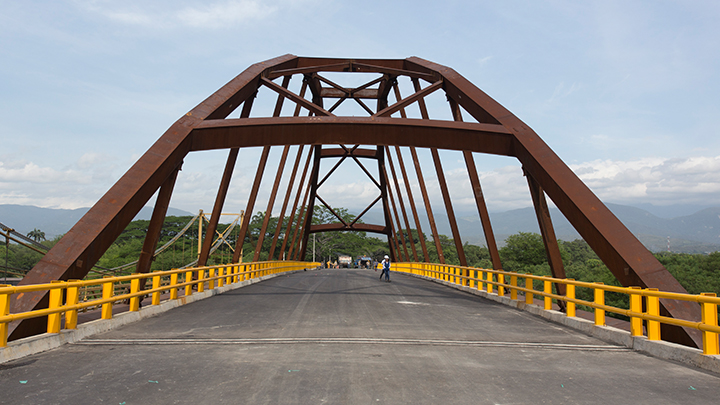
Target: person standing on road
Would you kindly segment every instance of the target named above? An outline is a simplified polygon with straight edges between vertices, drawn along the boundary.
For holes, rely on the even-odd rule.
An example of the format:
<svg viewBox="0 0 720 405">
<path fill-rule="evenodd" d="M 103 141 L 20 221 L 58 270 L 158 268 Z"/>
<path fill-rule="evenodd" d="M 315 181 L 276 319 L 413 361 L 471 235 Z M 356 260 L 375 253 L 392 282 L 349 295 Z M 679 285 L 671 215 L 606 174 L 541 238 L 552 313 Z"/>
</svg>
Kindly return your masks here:
<svg viewBox="0 0 720 405">
<path fill-rule="evenodd" d="M 383 274 L 385 275 L 385 280 L 389 282 L 390 282 L 389 276 L 390 266 L 390 260 L 389 256 L 385 255 L 383 260 L 382 263 L 382 271 L 380 276 L 380 280 L 382 280 Z"/>
</svg>

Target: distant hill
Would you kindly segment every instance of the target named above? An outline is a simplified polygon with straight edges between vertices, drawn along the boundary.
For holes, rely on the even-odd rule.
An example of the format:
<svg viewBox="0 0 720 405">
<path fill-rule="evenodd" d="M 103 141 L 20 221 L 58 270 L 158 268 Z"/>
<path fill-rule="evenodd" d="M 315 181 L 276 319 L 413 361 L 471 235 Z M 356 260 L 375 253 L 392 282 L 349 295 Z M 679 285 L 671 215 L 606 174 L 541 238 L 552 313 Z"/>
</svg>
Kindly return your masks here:
<svg viewBox="0 0 720 405">
<path fill-rule="evenodd" d="M 608 207 L 650 251 L 666 251 L 669 236 L 671 251 L 689 253 L 706 253 L 720 250 L 720 207 L 702 209 L 692 214 L 673 218 L 661 218 L 641 208 L 607 203 Z M 14 205 L 0 205 L 0 222 L 15 229 L 19 232 L 26 234 L 35 228 L 42 230 L 50 238 L 66 232 L 87 212 L 88 208 L 82 208 L 73 210 L 40 208 L 32 206 Z M 522 232 L 540 232 L 533 207 L 508 211 L 490 214 L 494 233 L 501 247 L 506 236 Z M 485 245 L 485 240 L 477 213 L 457 213 L 459 230 L 464 241 L 474 244 Z M 580 239 L 580 235 L 575 230 L 556 208 L 550 209 L 557 238 L 564 240 Z M 438 210 L 435 214 L 439 234 L 452 235 L 447 217 Z M 367 223 L 382 223 L 382 215 L 369 213 L 362 218 Z M 152 213 L 152 207 L 144 207 L 135 219 L 149 219 Z M 168 215 L 183 216 L 194 214 L 179 209 L 169 208 Z M 425 218 L 421 224 L 425 233 L 430 236 L 429 224 Z"/>
<path fill-rule="evenodd" d="M 706 253 L 720 250 L 720 207 L 706 208 L 689 215 L 672 218 L 661 218 L 641 208 L 607 203 L 608 207 L 620 220 L 650 251 L 666 251 L 669 236 L 671 251 L 687 253 Z M 489 214 L 494 233 L 500 247 L 507 236 L 521 232 L 540 232 L 533 207 Z M 485 240 L 477 213 L 456 214 L 459 231 L 464 241 L 472 244 L 485 245 Z M 560 239 L 569 241 L 582 238 L 556 207 L 550 210 L 556 236 Z M 444 213 L 435 212 L 439 234 L 452 235 L 447 217 Z M 425 233 L 430 236 L 429 222 L 421 219 L 421 224 Z M 382 222 L 381 218 L 367 217 L 366 222 L 375 221 Z"/>
<path fill-rule="evenodd" d="M 58 209 L 42 208 L 33 206 L 17 205 L 0 205 L 0 223 L 13 228 L 18 232 L 26 234 L 36 228 L 44 232 L 48 239 L 65 233 L 86 214 L 89 208 L 69 209 Z M 149 220 L 152 214 L 152 207 L 144 207 L 135 218 Z M 195 215 L 185 211 L 173 208 L 168 208 L 168 215 L 173 216 L 178 216 Z"/>
</svg>

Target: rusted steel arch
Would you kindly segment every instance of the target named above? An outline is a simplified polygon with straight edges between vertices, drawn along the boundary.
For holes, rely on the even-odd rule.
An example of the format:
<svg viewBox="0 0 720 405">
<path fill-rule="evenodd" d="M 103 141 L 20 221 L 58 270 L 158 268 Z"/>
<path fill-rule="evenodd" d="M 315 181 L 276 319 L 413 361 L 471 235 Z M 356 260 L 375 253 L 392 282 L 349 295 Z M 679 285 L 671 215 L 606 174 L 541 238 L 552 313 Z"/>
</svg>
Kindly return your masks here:
<svg viewBox="0 0 720 405">
<path fill-rule="evenodd" d="M 655 287 L 665 291 L 686 292 L 683 288 L 542 140 L 535 132 L 501 105 L 450 68 L 415 57 L 396 60 L 309 58 L 286 55 L 251 66 L 173 124 L 162 136 L 51 250 L 21 283 L 28 284 L 54 280 L 83 278 L 130 221 L 163 184 L 171 191 L 174 180 L 168 181 L 191 151 L 281 145 L 384 145 L 435 148 L 512 156 L 517 158 L 540 192 L 533 200 L 542 200 L 546 194 L 624 286 Z M 249 111 L 253 98 L 261 86 L 296 104 L 296 117 L 282 117 L 227 119 L 228 115 L 244 104 Z M 452 101 L 478 122 L 428 120 L 423 97 L 440 90 Z M 345 88 L 323 77 L 321 72 L 371 72 L 381 76 L 355 89 Z M 700 309 L 690 303 L 662 301 L 663 311 L 673 316 L 700 320 Z M 355 100 L 371 117 L 337 117 L 332 113 L 344 100 Z M 27 294 L 12 301 L 12 311 L 17 312 L 43 306 L 46 296 Z M 303 88 L 299 95 L 272 81 L 278 77 L 303 76 Z M 396 84 L 399 77 L 411 78 L 416 92 L 400 99 Z M 700 338 L 692 332 L 675 329 L 663 331 L 673 333 L 671 339 L 690 344 Z M 43 329 L 26 321 L 21 328 L 11 324 L 12 339 Z M 415 103 L 423 107 L 423 119 L 394 118 L 393 113 L 405 118 L 405 108 Z M 327 98 L 338 98 L 338 102 L 326 109 L 322 101 Z M 372 110 L 362 100 L 377 99 L 377 110 Z M 300 117 L 297 113 L 301 109 L 309 110 L 310 117 Z M 387 100 L 391 90 L 395 90 L 396 103 Z M 305 88 L 310 90 L 311 101 L 304 97 Z M 422 89 L 420 81 L 429 84 Z"/>
</svg>

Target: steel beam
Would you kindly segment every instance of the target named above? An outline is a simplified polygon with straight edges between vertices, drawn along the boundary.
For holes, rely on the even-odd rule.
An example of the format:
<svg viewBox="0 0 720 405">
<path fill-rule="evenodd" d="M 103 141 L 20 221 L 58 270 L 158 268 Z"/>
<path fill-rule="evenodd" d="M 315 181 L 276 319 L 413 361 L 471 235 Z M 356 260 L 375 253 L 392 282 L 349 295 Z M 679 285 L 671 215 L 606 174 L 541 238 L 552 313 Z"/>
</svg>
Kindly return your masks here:
<svg viewBox="0 0 720 405">
<path fill-rule="evenodd" d="M 289 201 L 301 159 L 301 156 L 305 145 L 301 145 L 298 149 L 295 161 L 290 176 L 284 200 L 278 220 L 276 229 L 271 246 L 268 257 L 269 260 L 273 260 L 276 247 L 282 227 L 285 214 Z M 287 239 L 287 232 L 286 235 L 284 239 Z"/>
<path fill-rule="evenodd" d="M 464 157 L 479 214 L 486 242 L 490 255 L 493 269 L 498 270 L 502 269 L 501 261 L 497 245 L 491 225 L 489 215 L 478 176 L 472 152 L 464 151 Z"/>
<path fill-rule="evenodd" d="M 256 246 L 255 252 L 253 258 L 253 262 L 257 262 L 259 258 L 260 253 L 269 221 L 271 217 L 272 211 L 279 186 L 289 151 L 290 146 L 286 145 L 283 150 L 279 165 L 277 169 L 276 175 L 270 197 L 268 203 Z"/>
<path fill-rule="evenodd" d="M 552 276 L 559 279 L 565 279 L 566 275 L 557 239 L 552 222 L 549 210 L 543 189 L 530 174 L 526 174 L 526 178 L 528 183 L 541 234 Z M 555 283 L 556 290 L 559 295 L 565 295 L 566 291 L 565 284 L 559 283 Z M 557 301 L 559 306 L 564 310 L 564 305 L 561 301 Z"/>
<path fill-rule="evenodd" d="M 208 225 L 206 235 L 210 235 L 203 242 L 198 259 L 198 266 L 205 266 L 209 257 L 209 253 L 212 245 L 212 240 L 217 228 L 229 187 L 232 176 L 239 152 L 239 148 L 231 148 L 227 159 L 226 164 L 216 198 Z M 255 94 L 245 101 L 239 118 L 245 118 L 249 117 L 255 98 Z"/>
<path fill-rule="evenodd" d="M 248 199 L 244 217 L 238 236 L 236 243 L 236 247 L 233 256 L 233 262 L 236 263 L 240 261 L 240 255 L 243 250 L 244 241 L 253 215 L 253 211 L 259 188 L 270 151 L 270 146 L 264 146 L 257 169 L 252 189 Z"/>
<path fill-rule="evenodd" d="M 392 207 L 392 211 L 397 222 L 396 239 L 397 241 L 397 233 L 399 236 L 398 245 L 402 245 L 402 249 L 401 253 L 404 253 L 403 261 L 410 261 L 410 256 L 408 251 L 406 242 L 405 238 L 403 234 L 403 230 L 400 217 L 397 208 L 391 187 L 388 186 L 387 190 L 387 194 L 389 198 L 390 204 Z M 386 170 L 383 174 L 384 176 L 386 185 L 390 184 L 390 180 Z"/>
<path fill-rule="evenodd" d="M 311 146 L 309 150 L 302 174 L 300 183 L 298 187 L 293 207 L 291 211 L 291 215 L 288 220 L 288 223 L 280 253 L 279 254 L 279 259 L 284 261 L 285 254 L 285 250 L 289 242 L 292 242 L 290 236 L 291 230 L 295 230 L 296 235 L 297 229 L 293 225 L 298 204 L 302 194 L 303 188 L 309 167 L 313 154 L 313 147 Z M 292 243 L 291 243 L 289 249 L 292 249 Z M 290 251 L 287 255 L 290 256 Z"/>
<path fill-rule="evenodd" d="M 315 201 L 318 185 L 318 178 L 320 166 L 321 154 L 321 146 L 315 147 L 313 162 L 313 169 L 309 185 L 310 185 L 309 199 L 305 215 L 303 230 L 303 237 L 300 246 L 301 250 L 299 253 L 299 260 L 304 261 L 307 248 L 307 243 L 310 232 L 310 227 L 312 223 Z"/>
<path fill-rule="evenodd" d="M 419 184 L 425 207 L 426 212 L 433 237 L 435 246 L 438 254 L 438 258 L 441 264 L 445 264 L 446 263 L 441 244 L 430 202 L 421 168 L 417 154 L 417 153 L 414 147 L 410 147 L 410 150 Z"/>
<path fill-rule="evenodd" d="M 419 261 L 417 251 L 415 246 L 414 239 L 404 203 L 398 180 L 393 162 L 391 158 L 390 148 L 386 146 L 385 150 L 387 159 L 387 164 L 390 168 L 394 184 L 398 198 L 398 204 L 401 208 L 401 210 L 407 231 L 412 252 L 415 263 Z"/>
<path fill-rule="evenodd" d="M 160 236 L 173 190 L 180 168 L 179 166 L 161 186 L 156 201 L 143 245 L 136 268 L 136 273 L 148 273 L 150 270 L 158 240 Z M 146 279 L 140 279 L 140 288 L 143 289 L 145 284 Z"/>
<path fill-rule="evenodd" d="M 445 204 L 446 210 L 458 256 L 459 261 L 461 266 L 467 266 L 467 263 L 461 238 L 457 224 L 452 204 L 444 174 L 439 154 L 436 148 L 431 148 L 431 152 L 442 196 Z"/>
</svg>

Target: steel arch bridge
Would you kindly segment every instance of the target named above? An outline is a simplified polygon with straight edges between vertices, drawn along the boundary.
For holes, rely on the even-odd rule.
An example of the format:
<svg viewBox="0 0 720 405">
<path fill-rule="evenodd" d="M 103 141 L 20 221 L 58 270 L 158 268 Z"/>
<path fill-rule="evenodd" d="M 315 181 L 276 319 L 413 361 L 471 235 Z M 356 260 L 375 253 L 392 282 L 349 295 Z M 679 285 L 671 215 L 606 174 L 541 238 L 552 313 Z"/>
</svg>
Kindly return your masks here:
<svg viewBox="0 0 720 405">
<path fill-rule="evenodd" d="M 462 151 L 494 269 L 502 267 L 472 153 L 512 156 L 520 162 L 526 178 L 553 276 L 564 279 L 565 274 L 546 199 L 550 199 L 624 286 L 654 287 L 664 291 L 687 292 L 531 128 L 453 69 L 416 57 L 404 59 L 352 59 L 312 58 L 286 55 L 254 64 L 179 119 L 156 142 L 23 279 L 22 285 L 83 278 L 151 197 L 158 195 L 136 271 L 148 272 L 180 167 L 192 151 L 229 150 L 207 232 L 214 235 L 240 148 L 262 147 L 262 153 L 245 212 L 252 214 L 271 146 L 284 147 L 266 211 L 271 213 L 291 145 L 299 145 L 282 206 L 279 224 L 288 216 L 287 229 L 276 228 L 268 258 L 304 258 L 310 233 L 338 231 L 365 231 L 386 234 L 392 259 L 403 261 L 430 261 L 423 237 L 420 252 L 412 242 L 408 251 L 404 233 L 413 229 L 422 232 L 416 201 L 422 200 L 440 261 L 445 261 L 416 148 L 429 148 L 461 266 L 467 264 L 438 150 Z M 379 196 L 352 222 L 344 221 L 318 193 L 318 189 L 343 161 L 354 161 L 377 187 Z M 700 320 L 700 309 L 687 303 L 661 300 L 663 314 Z M 12 299 L 13 313 L 47 306 L 47 295 L 30 293 Z M 431 119 L 426 97 L 444 92 L 452 120 Z M 271 116 L 253 116 L 253 103 L 259 90 L 276 94 L 275 107 Z M 43 320 L 28 320 L 10 326 L 12 340 L 44 330 Z M 696 346 L 699 336 L 691 330 L 669 327 L 662 334 L 675 341 Z M 422 196 L 413 195 L 400 147 L 409 149 Z M 326 206 L 339 220 L 329 224 L 311 224 L 312 214 L 318 204 Z M 343 86 L 328 78 L 363 73 L 371 79 L 355 87 Z M 367 224 L 358 221 L 371 207 L 380 205 L 385 223 Z M 339 116 L 334 114 L 342 103 L 356 103 L 368 116 Z M 320 161 L 325 158 L 336 158 L 337 164 L 320 179 Z M 213 238 L 205 238 L 197 264 L 205 265 Z M 237 241 L 245 241 L 251 215 L 245 215 Z M 257 260 L 270 215 L 265 216 L 255 254 Z M 302 79 L 299 92 L 290 90 L 291 79 Z M 369 160 L 378 169 L 375 177 L 362 162 Z M 419 109 L 419 118 L 408 118 L 408 108 Z M 241 249 L 236 249 L 233 261 L 238 262 Z M 295 196 L 292 210 L 288 209 L 292 192 Z M 410 94 L 401 94 L 401 88 L 411 88 Z M 295 107 L 282 109 L 285 102 Z"/>
</svg>

